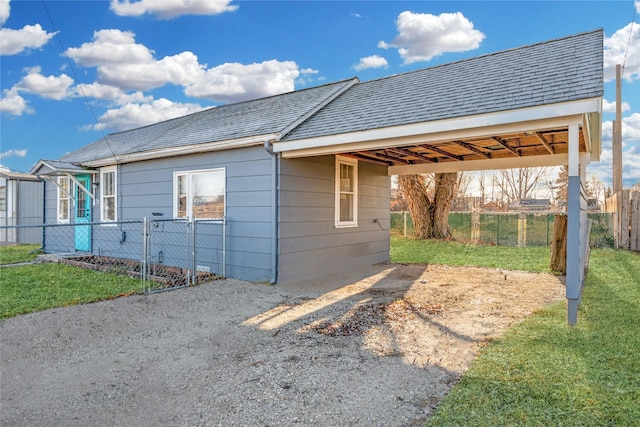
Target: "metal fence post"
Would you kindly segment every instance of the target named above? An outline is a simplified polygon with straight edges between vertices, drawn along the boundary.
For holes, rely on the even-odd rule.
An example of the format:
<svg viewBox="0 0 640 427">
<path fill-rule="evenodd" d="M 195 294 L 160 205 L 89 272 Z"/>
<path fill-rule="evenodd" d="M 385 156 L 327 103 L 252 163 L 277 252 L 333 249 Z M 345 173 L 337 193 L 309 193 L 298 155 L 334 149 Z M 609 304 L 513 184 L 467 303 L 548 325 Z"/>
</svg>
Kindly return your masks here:
<svg viewBox="0 0 640 427">
<path fill-rule="evenodd" d="M 149 243 L 150 245 L 149 236 L 149 220 L 146 216 L 143 220 L 143 251 L 141 265 L 141 272 L 143 283 L 143 287 L 144 291 L 150 290 L 150 286 L 147 286 L 148 273 L 149 253 Z"/>
<path fill-rule="evenodd" d="M 226 278 L 226 229 L 227 219 L 225 215 L 222 220 L 222 276 Z"/>
<path fill-rule="evenodd" d="M 192 272 L 191 284 L 195 285 L 197 282 L 197 277 L 196 242 L 196 234 L 197 222 L 191 218 L 189 219 L 190 225 L 190 229 L 191 237 L 190 241 L 191 245 L 190 249 L 191 249 L 190 263 Z"/>
</svg>

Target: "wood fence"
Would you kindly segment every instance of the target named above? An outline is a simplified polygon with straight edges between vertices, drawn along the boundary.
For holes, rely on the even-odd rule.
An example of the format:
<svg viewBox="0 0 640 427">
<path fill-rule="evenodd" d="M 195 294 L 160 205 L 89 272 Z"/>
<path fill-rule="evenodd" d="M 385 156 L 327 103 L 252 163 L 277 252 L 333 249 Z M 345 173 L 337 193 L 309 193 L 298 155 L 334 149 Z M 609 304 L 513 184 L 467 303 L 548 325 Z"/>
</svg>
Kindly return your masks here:
<svg viewBox="0 0 640 427">
<path fill-rule="evenodd" d="M 622 190 L 605 200 L 605 211 L 614 213 L 614 235 L 616 248 L 640 251 L 640 191 Z"/>
</svg>

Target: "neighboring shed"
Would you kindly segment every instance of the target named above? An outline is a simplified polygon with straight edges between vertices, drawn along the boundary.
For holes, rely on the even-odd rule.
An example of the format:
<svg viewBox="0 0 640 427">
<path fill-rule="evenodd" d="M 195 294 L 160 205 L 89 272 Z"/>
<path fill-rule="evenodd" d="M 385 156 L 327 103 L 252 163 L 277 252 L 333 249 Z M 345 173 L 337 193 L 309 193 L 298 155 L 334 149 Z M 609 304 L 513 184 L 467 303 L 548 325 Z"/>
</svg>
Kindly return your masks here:
<svg viewBox="0 0 640 427">
<path fill-rule="evenodd" d="M 43 185 L 42 180 L 29 174 L 15 172 L 2 168 L 0 172 L 0 226 L 8 226 L 0 230 L 0 244 L 40 244 L 42 240 L 42 227 L 23 227 L 29 225 L 38 225 L 43 223 Z"/>
<path fill-rule="evenodd" d="M 188 116 L 108 136 L 61 158 L 59 162 L 40 161 L 31 171 L 36 175 L 48 175 L 59 187 L 47 186 L 47 219 L 60 218 L 60 198 L 65 199 L 64 185 L 75 188 L 66 195 L 86 193 L 86 215 L 104 221 L 141 218 L 154 212 L 172 218 L 199 217 L 194 196 L 196 180 L 208 181 L 208 212 L 215 210 L 227 220 L 227 276 L 256 281 L 288 282 L 320 277 L 330 272 L 337 273 L 389 259 L 390 175 L 560 165 L 569 165 L 569 224 L 567 293 L 570 322 L 575 322 L 584 274 L 586 200 L 580 195 L 587 162 L 599 159 L 601 140 L 602 64 L 603 32 L 598 30 L 367 82 L 353 79 L 248 102 L 217 107 Z M 87 199 L 94 198 L 97 216 Z M 92 194 L 97 183 L 101 194 Z M 78 220 L 67 214 L 67 221 Z"/>
</svg>

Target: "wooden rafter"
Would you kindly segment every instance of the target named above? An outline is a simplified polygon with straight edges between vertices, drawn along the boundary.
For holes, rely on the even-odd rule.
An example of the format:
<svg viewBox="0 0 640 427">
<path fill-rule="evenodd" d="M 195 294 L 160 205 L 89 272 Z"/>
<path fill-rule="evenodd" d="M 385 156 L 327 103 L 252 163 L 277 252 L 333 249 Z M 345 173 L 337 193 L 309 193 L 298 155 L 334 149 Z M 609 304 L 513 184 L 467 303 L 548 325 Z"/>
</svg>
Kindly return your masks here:
<svg viewBox="0 0 640 427">
<path fill-rule="evenodd" d="M 393 163 L 389 161 L 385 161 L 377 159 L 372 158 L 368 156 L 359 153 L 347 153 L 349 154 L 345 154 L 345 155 L 356 159 L 383 166 L 391 166 L 395 165 Z"/>
<path fill-rule="evenodd" d="M 518 157 L 522 156 L 521 155 L 517 150 L 512 147 L 504 140 L 498 137 L 493 136 L 495 137 L 490 138 L 501 145 L 513 154 Z"/>
<path fill-rule="evenodd" d="M 458 145 L 468 150 L 485 158 L 486 159 L 491 159 L 491 154 L 480 150 L 472 145 L 465 142 L 461 141 L 454 140 L 453 143 Z"/>
<path fill-rule="evenodd" d="M 361 151 L 362 152 L 353 153 L 361 156 L 365 159 L 371 159 L 385 162 L 390 165 L 405 164 L 410 164 L 410 162 L 408 161 L 372 151 Z"/>
<path fill-rule="evenodd" d="M 421 147 L 440 154 L 447 157 L 460 161 L 462 161 L 464 157 L 450 153 L 439 148 L 428 144 L 422 144 Z"/>
<path fill-rule="evenodd" d="M 414 152 L 404 148 L 394 147 L 395 148 L 390 148 L 386 150 L 407 156 L 408 156 L 424 161 L 432 163 L 438 161 L 436 160 L 428 157 L 421 154 L 417 153 Z"/>
<path fill-rule="evenodd" d="M 550 154 L 554 154 L 554 152 L 553 148 L 546 140 L 544 136 L 541 132 L 535 132 L 535 134 L 540 141 L 546 148 L 549 152 Z"/>
</svg>

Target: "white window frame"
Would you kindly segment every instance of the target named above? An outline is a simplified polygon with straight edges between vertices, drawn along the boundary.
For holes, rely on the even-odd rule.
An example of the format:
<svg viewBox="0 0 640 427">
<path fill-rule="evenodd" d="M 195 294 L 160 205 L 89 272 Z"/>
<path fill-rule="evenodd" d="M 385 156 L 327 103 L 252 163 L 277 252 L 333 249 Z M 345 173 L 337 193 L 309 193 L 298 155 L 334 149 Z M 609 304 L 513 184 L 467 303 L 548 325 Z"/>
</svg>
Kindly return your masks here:
<svg viewBox="0 0 640 427">
<path fill-rule="evenodd" d="M 335 156 L 335 227 L 339 228 L 358 227 L 358 163 L 357 159 L 339 156 Z M 352 220 L 346 221 L 341 221 L 340 217 L 341 203 L 341 196 L 344 194 L 352 194 L 352 207 L 353 216 Z M 341 165 L 347 165 L 353 167 L 353 176 L 352 191 L 344 191 L 341 187 Z"/>
<path fill-rule="evenodd" d="M 59 176 L 57 179 L 58 186 L 56 186 L 56 219 L 57 223 L 69 223 L 71 216 L 73 200 L 70 194 L 73 190 L 72 186 L 72 182 L 70 178 L 66 176 Z M 60 207 L 63 200 L 67 200 L 67 207 L 66 218 L 61 218 L 61 211 Z M 62 181 L 67 181 L 67 186 L 66 191 L 70 192 L 68 194 L 62 189 L 63 187 Z"/>
<path fill-rule="evenodd" d="M 101 222 L 116 222 L 118 219 L 118 186 L 117 169 L 116 165 L 111 167 L 100 168 L 100 214 Z M 105 217 L 105 198 L 114 198 L 114 218 L 110 219 Z M 113 195 L 105 195 L 106 186 L 104 185 L 106 181 L 105 174 L 113 173 Z"/>
<path fill-rule="evenodd" d="M 223 192 L 223 201 L 224 199 L 223 214 L 221 218 L 192 218 L 195 220 L 218 220 L 222 219 L 226 216 L 227 200 L 227 195 L 226 168 L 214 168 L 212 169 L 181 171 L 175 171 L 173 174 L 173 218 L 178 219 L 188 219 L 193 207 L 193 201 L 191 192 L 193 176 L 200 174 L 222 172 L 224 185 Z M 181 176 L 186 176 L 187 180 L 186 185 L 187 190 L 186 197 L 186 211 L 187 215 L 183 218 L 178 216 L 179 205 L 178 198 L 178 178 Z"/>
</svg>

